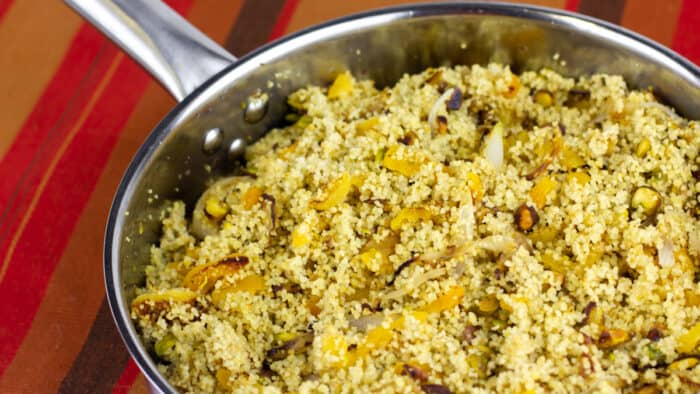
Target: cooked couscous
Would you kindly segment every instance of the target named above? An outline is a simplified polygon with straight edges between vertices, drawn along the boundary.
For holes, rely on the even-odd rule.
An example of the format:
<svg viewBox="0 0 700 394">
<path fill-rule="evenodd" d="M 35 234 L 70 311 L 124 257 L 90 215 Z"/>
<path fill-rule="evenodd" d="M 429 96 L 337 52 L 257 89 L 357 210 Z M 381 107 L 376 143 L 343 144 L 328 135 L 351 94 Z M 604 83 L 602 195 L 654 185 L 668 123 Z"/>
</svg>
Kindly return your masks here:
<svg viewBox="0 0 700 394">
<path fill-rule="evenodd" d="M 183 392 L 309 393 L 362 392 L 438 393 L 697 392 L 700 387 L 700 160 L 700 123 L 683 119 L 656 100 L 651 90 L 630 90 L 621 77 L 601 74 L 572 80 L 547 70 L 516 75 L 503 65 L 431 69 L 404 77 L 395 85 L 381 90 L 344 72 L 329 88 L 307 87 L 289 96 L 289 126 L 273 130 L 247 150 L 245 167 L 238 175 L 212 183 L 188 216 L 183 202 L 172 202 L 163 213 L 161 244 L 153 246 L 147 281 L 132 303 L 132 316 L 166 379 Z"/>
</svg>

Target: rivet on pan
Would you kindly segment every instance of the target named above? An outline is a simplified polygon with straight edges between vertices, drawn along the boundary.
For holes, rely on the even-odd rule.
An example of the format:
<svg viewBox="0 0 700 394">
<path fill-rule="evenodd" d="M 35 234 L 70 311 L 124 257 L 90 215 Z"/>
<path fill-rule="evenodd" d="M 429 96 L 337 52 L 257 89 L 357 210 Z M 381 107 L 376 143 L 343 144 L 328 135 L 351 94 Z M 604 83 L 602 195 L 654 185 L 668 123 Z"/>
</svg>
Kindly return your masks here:
<svg viewBox="0 0 700 394">
<path fill-rule="evenodd" d="M 203 136 L 202 150 L 207 154 L 212 154 L 216 152 L 221 146 L 223 141 L 223 132 L 218 128 L 214 128 L 205 132 Z"/>
<path fill-rule="evenodd" d="M 268 105 L 269 97 L 267 93 L 258 92 L 248 97 L 245 105 L 244 114 L 244 118 L 246 122 L 251 123 L 255 123 L 259 121 L 263 118 L 266 113 Z"/>
<path fill-rule="evenodd" d="M 228 151 L 228 155 L 229 159 L 234 160 L 238 159 L 244 152 L 247 144 L 243 138 L 237 138 L 232 141 Z"/>
</svg>

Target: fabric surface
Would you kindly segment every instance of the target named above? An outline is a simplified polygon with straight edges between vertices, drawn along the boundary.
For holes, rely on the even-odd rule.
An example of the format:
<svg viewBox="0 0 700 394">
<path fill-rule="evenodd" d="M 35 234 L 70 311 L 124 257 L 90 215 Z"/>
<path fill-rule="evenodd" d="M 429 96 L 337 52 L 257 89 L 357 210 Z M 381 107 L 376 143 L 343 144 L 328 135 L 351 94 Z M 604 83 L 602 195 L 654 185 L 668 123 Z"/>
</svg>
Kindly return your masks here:
<svg viewBox="0 0 700 394">
<path fill-rule="evenodd" d="M 127 164 L 147 134 L 176 102 L 142 69 L 60 1 L 36 0 L 0 0 L 0 225 L 0 389 L 1 393 L 140 393 L 148 391 L 145 379 L 131 360 L 112 321 L 103 288 L 102 249 L 104 229 L 111 200 Z M 167 3 L 235 55 L 241 55 L 277 37 L 329 19 L 359 11 L 401 3 L 395 0 L 364 0 L 342 1 L 308 0 L 171 0 Z M 700 62 L 700 36 L 693 31 L 700 21 L 700 0 L 536 0 L 529 3 L 582 12 L 630 28 L 676 50 L 694 62 Z"/>
</svg>

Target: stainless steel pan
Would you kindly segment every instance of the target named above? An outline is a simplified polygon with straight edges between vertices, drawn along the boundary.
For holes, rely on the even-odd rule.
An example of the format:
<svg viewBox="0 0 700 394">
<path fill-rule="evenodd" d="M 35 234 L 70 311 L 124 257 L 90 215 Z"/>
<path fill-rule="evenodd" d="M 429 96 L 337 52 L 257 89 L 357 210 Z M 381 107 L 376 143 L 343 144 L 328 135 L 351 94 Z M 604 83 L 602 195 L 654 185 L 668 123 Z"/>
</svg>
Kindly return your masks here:
<svg viewBox="0 0 700 394">
<path fill-rule="evenodd" d="M 508 63 L 515 70 L 548 67 L 570 76 L 601 72 L 621 74 L 635 87 L 653 86 L 656 94 L 688 117 L 697 119 L 700 115 L 700 69 L 671 50 L 634 33 L 595 19 L 556 10 L 511 4 L 483 3 L 451 3 L 414 5 L 380 10 L 347 17 L 311 28 L 272 43 L 238 59 L 207 38 L 161 2 L 154 0 L 65 0 L 74 8 L 136 59 L 180 101 L 152 132 L 134 157 L 116 193 L 106 230 L 104 264 L 107 295 L 116 323 L 129 351 L 156 391 L 169 392 L 175 391 L 159 373 L 130 320 L 128 307 L 135 287 L 144 280 L 144 267 L 149 257 L 149 245 L 158 241 L 159 231 L 158 217 L 163 201 L 181 198 L 191 205 L 203 190 L 208 179 L 233 170 L 245 146 L 281 122 L 285 109 L 285 97 L 291 92 L 308 84 L 326 84 L 340 71 L 348 69 L 362 78 L 372 78 L 379 86 L 393 83 L 404 73 L 416 72 L 430 66 L 498 62 Z"/>
</svg>

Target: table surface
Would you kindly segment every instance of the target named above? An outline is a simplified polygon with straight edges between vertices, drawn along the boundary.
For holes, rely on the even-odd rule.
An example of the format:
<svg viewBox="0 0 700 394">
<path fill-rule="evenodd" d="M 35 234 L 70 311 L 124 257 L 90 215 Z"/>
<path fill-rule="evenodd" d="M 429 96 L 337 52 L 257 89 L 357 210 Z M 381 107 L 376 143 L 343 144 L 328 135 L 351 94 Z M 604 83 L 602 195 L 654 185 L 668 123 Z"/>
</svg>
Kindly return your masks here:
<svg viewBox="0 0 700 394">
<path fill-rule="evenodd" d="M 0 301 L 0 393 L 85 392 L 147 392 L 146 381 L 131 360 L 115 328 L 104 295 L 102 269 L 103 230 L 111 200 L 126 165 L 148 133 L 176 102 L 144 71 L 60 1 L 36 0 L 0 0 Z M 308 0 L 171 0 L 167 2 L 201 30 L 239 56 L 269 40 L 318 22 L 359 11 L 403 2 L 394 0 L 360 0 L 342 1 Z M 700 35 L 692 30 L 700 21 L 700 0 L 537 0 L 529 3 L 577 11 L 625 26 L 670 47 L 696 63 L 700 62 Z"/>
</svg>

